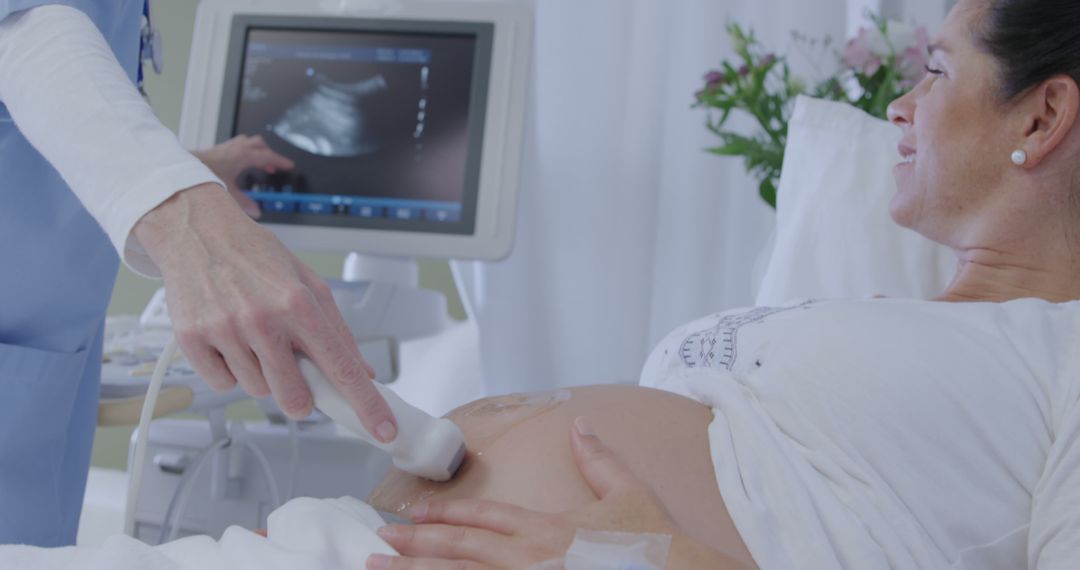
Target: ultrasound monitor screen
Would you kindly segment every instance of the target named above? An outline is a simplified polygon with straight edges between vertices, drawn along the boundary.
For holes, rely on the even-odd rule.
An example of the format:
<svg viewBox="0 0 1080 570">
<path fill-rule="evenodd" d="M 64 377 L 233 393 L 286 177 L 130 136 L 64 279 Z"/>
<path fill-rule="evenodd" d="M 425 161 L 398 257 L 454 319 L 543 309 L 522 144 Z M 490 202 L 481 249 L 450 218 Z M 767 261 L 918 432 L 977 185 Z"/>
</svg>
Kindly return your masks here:
<svg viewBox="0 0 1080 570">
<path fill-rule="evenodd" d="M 251 169 L 237 181 L 261 207 L 263 222 L 464 234 L 473 234 L 492 28 L 490 24 L 257 17 L 234 18 L 234 46 L 242 45 L 227 68 L 226 81 L 236 91 L 225 94 L 219 140 L 236 135 L 261 135 L 272 149 L 294 161 L 294 170 L 271 174 Z"/>
</svg>

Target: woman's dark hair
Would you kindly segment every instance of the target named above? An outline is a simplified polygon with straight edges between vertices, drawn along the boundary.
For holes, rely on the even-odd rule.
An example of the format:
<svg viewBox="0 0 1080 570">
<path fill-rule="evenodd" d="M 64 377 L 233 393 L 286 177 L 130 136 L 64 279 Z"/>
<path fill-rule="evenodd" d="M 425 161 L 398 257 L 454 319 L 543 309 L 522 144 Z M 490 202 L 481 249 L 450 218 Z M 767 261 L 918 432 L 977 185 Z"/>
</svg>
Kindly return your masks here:
<svg viewBox="0 0 1080 570">
<path fill-rule="evenodd" d="M 1080 0 L 989 0 L 989 6 L 983 16 L 983 21 L 976 31 L 976 41 L 997 60 L 1000 72 L 1001 95 L 1005 101 L 1011 101 L 1027 90 L 1058 74 L 1067 74 L 1080 84 Z"/>
</svg>

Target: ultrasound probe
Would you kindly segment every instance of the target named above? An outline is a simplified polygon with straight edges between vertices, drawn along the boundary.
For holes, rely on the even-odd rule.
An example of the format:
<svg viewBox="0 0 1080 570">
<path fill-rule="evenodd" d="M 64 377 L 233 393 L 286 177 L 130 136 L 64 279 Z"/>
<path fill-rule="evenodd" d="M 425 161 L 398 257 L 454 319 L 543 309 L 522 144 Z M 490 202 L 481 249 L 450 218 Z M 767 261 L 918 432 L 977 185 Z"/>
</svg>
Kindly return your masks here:
<svg viewBox="0 0 1080 570">
<path fill-rule="evenodd" d="M 298 360 L 301 373 L 307 381 L 313 395 L 316 408 L 336 422 L 374 446 L 391 454 L 395 467 L 409 473 L 428 479 L 441 482 L 451 479 L 461 465 L 466 449 L 463 434 L 458 426 L 448 419 L 435 418 L 402 400 L 395 392 L 378 383 L 374 383 L 380 394 L 389 405 L 397 421 L 398 431 L 396 438 L 389 443 L 382 443 L 362 425 L 355 411 L 345 400 L 337 389 L 312 361 L 302 356 Z"/>
</svg>

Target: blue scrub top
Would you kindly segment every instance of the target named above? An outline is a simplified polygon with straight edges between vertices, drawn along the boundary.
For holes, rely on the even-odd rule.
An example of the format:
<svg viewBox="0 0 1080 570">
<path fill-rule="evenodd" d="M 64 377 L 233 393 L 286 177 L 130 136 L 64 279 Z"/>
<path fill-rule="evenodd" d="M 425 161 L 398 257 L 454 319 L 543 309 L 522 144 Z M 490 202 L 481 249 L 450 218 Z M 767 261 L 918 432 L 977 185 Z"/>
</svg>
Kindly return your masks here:
<svg viewBox="0 0 1080 570">
<path fill-rule="evenodd" d="M 51 546 L 74 544 L 84 493 L 98 406 L 103 322 L 118 267 L 118 258 L 106 235 L 53 168 L 26 140 L 0 101 L 0 542 Z M 0 0 L 0 20 L 14 12 L 45 4 L 66 4 L 84 11 L 104 35 L 133 83 L 138 65 L 140 22 L 144 0 Z"/>
</svg>

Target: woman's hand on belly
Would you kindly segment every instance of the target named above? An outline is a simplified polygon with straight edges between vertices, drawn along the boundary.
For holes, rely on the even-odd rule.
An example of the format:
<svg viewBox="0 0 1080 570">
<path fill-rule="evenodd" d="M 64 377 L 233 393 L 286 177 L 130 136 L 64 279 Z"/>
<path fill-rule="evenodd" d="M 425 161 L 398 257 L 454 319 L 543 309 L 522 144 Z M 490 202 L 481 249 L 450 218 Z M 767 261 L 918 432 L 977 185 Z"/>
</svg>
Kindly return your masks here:
<svg viewBox="0 0 1080 570">
<path fill-rule="evenodd" d="M 571 431 L 571 445 L 575 462 L 595 496 L 595 501 L 580 508 L 558 514 L 542 513 L 500 502 L 473 499 L 437 500 L 417 505 L 408 513 L 416 525 L 388 525 L 379 530 L 379 535 L 404 556 L 398 557 L 375 555 L 368 560 L 368 569 L 525 568 L 550 560 L 563 560 L 579 529 L 588 529 L 670 537 L 670 548 L 667 559 L 651 561 L 666 568 L 742 568 L 739 564 L 682 534 L 650 486 L 636 477 L 592 432 L 580 417 Z"/>
</svg>

